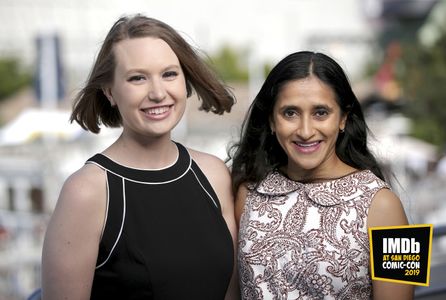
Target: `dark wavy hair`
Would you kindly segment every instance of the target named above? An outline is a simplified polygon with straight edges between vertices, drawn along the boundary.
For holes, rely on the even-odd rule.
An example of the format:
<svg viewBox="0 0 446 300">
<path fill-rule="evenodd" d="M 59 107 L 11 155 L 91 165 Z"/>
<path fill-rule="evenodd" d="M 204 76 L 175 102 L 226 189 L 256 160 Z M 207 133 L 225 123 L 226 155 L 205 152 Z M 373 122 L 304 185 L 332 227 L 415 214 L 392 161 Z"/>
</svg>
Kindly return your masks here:
<svg viewBox="0 0 446 300">
<path fill-rule="evenodd" d="M 131 16 L 125 16 L 118 19 L 110 29 L 103 43 L 84 88 L 76 95 L 70 120 L 78 123 L 85 129 L 95 133 L 99 133 L 101 123 L 109 127 L 119 127 L 123 124 L 117 107 L 112 107 L 101 89 L 113 82 L 113 75 L 116 64 L 113 47 L 117 43 L 126 39 L 152 37 L 164 40 L 172 49 L 178 58 L 186 80 L 187 97 L 191 96 L 193 88 L 202 102 L 200 109 L 218 114 L 230 111 L 232 106 L 235 102 L 235 97 L 228 87 L 224 86 L 215 73 L 199 56 L 194 48 L 183 39 L 180 34 L 167 24 L 155 19 L 139 14 Z"/>
<path fill-rule="evenodd" d="M 368 128 L 360 105 L 343 70 L 333 59 L 326 55 L 307 51 L 301 51 L 289 55 L 283 59 L 272 69 L 250 107 L 243 123 L 239 141 L 233 144 L 228 151 L 228 160 L 231 164 L 233 188 L 236 192 L 241 183 L 259 183 L 270 172 L 276 168 L 287 164 L 288 159 L 286 154 L 271 131 L 269 123 L 278 94 L 282 86 L 288 82 L 314 76 L 332 88 L 336 96 L 336 100 L 342 112 L 348 115 L 344 132 L 339 134 L 336 144 L 336 155 L 345 163 L 360 170 L 368 169 L 381 179 L 386 180 L 383 172 L 376 159 L 369 149 L 367 143 Z"/>
</svg>

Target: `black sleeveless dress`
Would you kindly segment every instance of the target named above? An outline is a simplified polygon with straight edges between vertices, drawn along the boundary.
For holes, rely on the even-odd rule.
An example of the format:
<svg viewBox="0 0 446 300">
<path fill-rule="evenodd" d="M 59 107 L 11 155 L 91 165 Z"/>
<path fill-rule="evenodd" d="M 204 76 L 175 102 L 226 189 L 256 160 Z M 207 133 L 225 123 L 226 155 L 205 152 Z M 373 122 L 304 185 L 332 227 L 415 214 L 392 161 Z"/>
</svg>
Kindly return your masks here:
<svg viewBox="0 0 446 300">
<path fill-rule="evenodd" d="M 135 169 L 120 165 L 101 154 L 97 154 L 86 162 L 98 165 L 106 171 L 108 195 L 105 227 L 99 247 L 99 251 L 91 295 L 92 299 L 223 299 L 231 277 L 233 265 L 233 247 L 231 235 L 223 218 L 218 198 L 205 176 L 181 144 L 177 144 L 179 156 L 175 164 L 164 169 L 154 170 Z"/>
</svg>

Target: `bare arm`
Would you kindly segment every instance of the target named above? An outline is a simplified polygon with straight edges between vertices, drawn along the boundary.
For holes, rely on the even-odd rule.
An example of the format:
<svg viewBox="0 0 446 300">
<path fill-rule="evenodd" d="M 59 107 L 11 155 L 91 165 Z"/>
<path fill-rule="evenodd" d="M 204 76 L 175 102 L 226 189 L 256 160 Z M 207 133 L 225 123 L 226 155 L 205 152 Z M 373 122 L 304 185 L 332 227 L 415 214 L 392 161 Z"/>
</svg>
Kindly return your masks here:
<svg viewBox="0 0 446 300">
<path fill-rule="evenodd" d="M 56 206 L 48 226 L 44 242 L 42 260 L 42 298 L 46 300 L 57 299 L 90 299 L 92 283 L 98 252 L 98 247 L 105 216 L 106 196 L 104 172 L 95 166 L 86 165 L 67 179 L 63 187 Z"/>
<path fill-rule="evenodd" d="M 385 226 L 407 225 L 408 223 L 403 207 L 399 198 L 391 191 L 387 189 L 381 189 L 375 196 L 369 209 L 368 222 L 368 227 Z M 406 284 L 401 284 L 375 280 L 372 282 L 373 286 L 373 295 L 374 299 L 386 300 L 389 299 L 399 299 L 404 300 L 409 299 L 413 299 L 413 286 Z"/>
<path fill-rule="evenodd" d="M 239 227 L 241 216 L 243 212 L 245 204 L 248 191 L 245 185 L 242 184 L 238 189 L 236 196 L 235 203 L 235 217 L 237 226 L 239 229 Z"/>
<path fill-rule="evenodd" d="M 219 199 L 222 211 L 222 215 L 225 220 L 232 237 L 234 249 L 234 253 L 236 253 L 237 227 L 235 222 L 234 213 L 234 199 L 232 195 L 231 180 L 228 168 L 226 166 L 221 160 L 216 157 L 206 154 L 194 151 L 191 151 L 191 154 L 206 176 L 216 193 Z M 233 299 L 239 299 L 240 295 L 239 291 L 237 271 L 235 255 L 234 256 L 234 265 L 232 277 L 225 298 L 226 300 Z"/>
</svg>

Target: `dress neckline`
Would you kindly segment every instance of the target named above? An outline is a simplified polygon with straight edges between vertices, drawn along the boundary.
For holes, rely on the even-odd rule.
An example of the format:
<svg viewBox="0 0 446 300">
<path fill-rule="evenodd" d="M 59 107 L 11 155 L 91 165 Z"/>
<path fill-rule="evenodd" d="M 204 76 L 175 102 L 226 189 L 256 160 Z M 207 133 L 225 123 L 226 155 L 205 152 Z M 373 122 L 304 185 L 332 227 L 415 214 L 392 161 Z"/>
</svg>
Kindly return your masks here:
<svg viewBox="0 0 446 300">
<path fill-rule="evenodd" d="M 357 169 L 346 174 L 342 175 L 338 177 L 326 178 L 315 178 L 311 180 L 303 181 L 297 181 L 290 178 L 286 173 L 279 169 L 276 169 L 276 171 L 289 180 L 292 181 L 298 182 L 304 184 L 313 184 L 329 182 L 331 181 L 343 179 L 343 178 L 348 177 L 356 173 L 364 171 L 365 170 L 361 170 Z"/>
<path fill-rule="evenodd" d="M 291 193 L 296 192 L 305 194 L 307 198 L 323 206 L 331 206 L 353 199 L 365 191 L 362 190 L 365 185 L 374 188 L 390 187 L 385 182 L 380 179 L 369 170 L 362 170 L 353 172 L 337 178 L 321 182 L 302 183 L 290 179 L 277 170 L 270 172 L 257 186 L 250 185 L 250 190 L 254 190 L 259 194 L 271 196 L 285 196 Z"/>
<path fill-rule="evenodd" d="M 89 163 L 97 164 L 108 171 L 132 181 L 150 184 L 159 184 L 168 183 L 176 180 L 185 175 L 189 169 L 192 163 L 192 160 L 186 148 L 179 143 L 175 143 L 178 150 L 178 156 L 176 161 L 170 165 L 160 169 L 140 169 L 122 165 L 116 162 L 103 154 L 99 153 L 95 155 L 86 162 Z"/>
</svg>

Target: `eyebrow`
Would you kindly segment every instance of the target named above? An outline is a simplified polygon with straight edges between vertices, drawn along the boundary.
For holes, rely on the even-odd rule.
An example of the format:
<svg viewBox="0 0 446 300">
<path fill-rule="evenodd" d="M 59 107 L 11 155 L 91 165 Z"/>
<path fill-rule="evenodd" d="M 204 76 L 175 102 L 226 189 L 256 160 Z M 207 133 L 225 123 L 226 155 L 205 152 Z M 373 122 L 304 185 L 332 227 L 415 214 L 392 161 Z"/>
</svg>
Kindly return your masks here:
<svg viewBox="0 0 446 300">
<path fill-rule="evenodd" d="M 133 72 L 142 73 L 147 73 L 147 70 L 143 68 L 131 68 L 127 70 L 126 69 L 125 74 L 128 74 Z M 163 68 L 161 72 L 165 72 L 172 69 L 181 70 L 181 66 L 176 64 L 173 64 L 169 65 L 164 68 Z"/>
<path fill-rule="evenodd" d="M 323 104 L 317 104 L 313 106 L 312 105 L 312 109 L 316 109 L 314 110 L 321 109 L 325 109 L 331 111 L 333 110 L 333 108 L 327 105 Z M 298 106 L 292 105 L 285 105 L 279 108 L 280 110 L 293 109 L 300 110 L 302 109 Z"/>
<path fill-rule="evenodd" d="M 330 111 L 334 110 L 333 109 L 333 108 L 327 105 L 319 104 L 321 105 L 316 105 L 315 104 L 314 109 L 326 109 Z"/>
<path fill-rule="evenodd" d="M 279 106 L 279 110 L 294 109 L 301 109 L 297 106 L 293 105 L 284 105 L 280 107 Z"/>
</svg>

